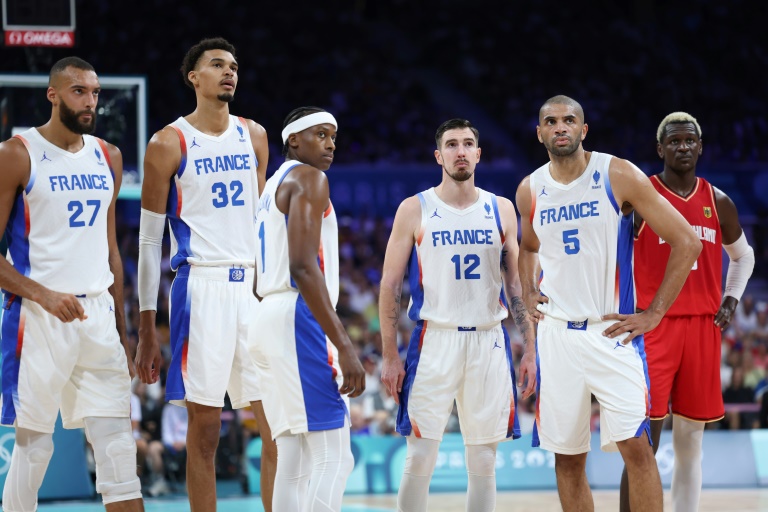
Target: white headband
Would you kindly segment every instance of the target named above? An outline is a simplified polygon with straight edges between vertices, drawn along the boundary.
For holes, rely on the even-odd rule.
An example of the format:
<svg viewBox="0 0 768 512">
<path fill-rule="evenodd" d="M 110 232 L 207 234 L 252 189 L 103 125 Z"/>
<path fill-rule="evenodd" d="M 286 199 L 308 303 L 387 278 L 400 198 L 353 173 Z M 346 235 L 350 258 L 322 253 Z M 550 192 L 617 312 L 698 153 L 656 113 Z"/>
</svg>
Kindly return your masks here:
<svg viewBox="0 0 768 512">
<path fill-rule="evenodd" d="M 336 120 L 333 115 L 328 112 L 317 112 L 298 119 L 288 124 L 282 131 L 282 140 L 285 145 L 290 134 L 294 133 L 298 133 L 310 127 L 322 124 L 330 124 L 337 128 L 338 128 Z"/>
</svg>

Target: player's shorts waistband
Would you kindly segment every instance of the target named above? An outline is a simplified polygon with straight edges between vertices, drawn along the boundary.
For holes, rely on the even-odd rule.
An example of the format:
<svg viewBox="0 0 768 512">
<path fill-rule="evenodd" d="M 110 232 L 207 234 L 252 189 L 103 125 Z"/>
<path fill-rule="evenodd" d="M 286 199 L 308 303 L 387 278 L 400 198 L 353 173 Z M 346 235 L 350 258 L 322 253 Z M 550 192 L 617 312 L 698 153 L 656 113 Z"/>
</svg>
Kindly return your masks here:
<svg viewBox="0 0 768 512">
<path fill-rule="evenodd" d="M 568 321 L 545 315 L 540 324 L 555 328 L 559 328 L 569 330 L 575 330 L 595 332 L 602 332 L 611 325 L 617 322 L 616 320 L 612 320 L 606 321 L 589 319 Z"/>
<path fill-rule="evenodd" d="M 74 294 L 76 298 L 81 299 L 86 299 L 97 298 L 101 296 L 106 293 L 110 293 L 109 292 L 108 290 L 104 290 L 102 291 L 101 291 L 90 293 L 77 294 L 77 293 Z"/>
<path fill-rule="evenodd" d="M 253 267 L 230 266 L 226 267 L 203 266 L 193 265 L 181 265 L 177 271 L 177 277 L 190 277 L 227 282 L 240 282 L 253 281 L 254 271 Z"/>
<path fill-rule="evenodd" d="M 441 324 L 431 321 L 421 321 L 418 323 L 426 325 L 427 330 L 443 330 L 463 332 L 488 331 L 498 328 L 501 324 L 498 322 L 481 326 L 460 326 L 448 324 Z"/>
</svg>

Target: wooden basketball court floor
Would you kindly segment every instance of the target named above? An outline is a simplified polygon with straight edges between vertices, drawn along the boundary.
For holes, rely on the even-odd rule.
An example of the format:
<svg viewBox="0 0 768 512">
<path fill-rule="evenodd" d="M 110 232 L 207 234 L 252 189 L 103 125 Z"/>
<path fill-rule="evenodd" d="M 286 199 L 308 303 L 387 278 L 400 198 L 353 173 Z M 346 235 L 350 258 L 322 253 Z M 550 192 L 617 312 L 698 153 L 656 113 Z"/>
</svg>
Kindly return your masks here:
<svg viewBox="0 0 768 512">
<path fill-rule="evenodd" d="M 699 512 L 768 512 L 768 488 L 753 489 L 704 490 Z M 500 492 L 497 501 L 497 510 L 515 512 L 555 512 L 561 510 L 556 491 L 521 492 Z M 396 495 L 372 496 L 358 496 L 345 497 L 343 512 L 382 512 L 396 510 Z M 430 496 L 429 512 L 465 512 L 465 494 L 434 494 Z M 258 497 L 245 498 L 227 498 L 219 500 L 217 512 L 264 512 Z M 40 512 L 91 512 L 104 511 L 99 502 L 66 502 L 41 504 L 39 508 Z M 146 499 L 146 512 L 186 512 L 190 510 L 187 501 L 183 499 L 166 500 L 160 499 Z M 593 491 L 596 511 L 617 511 L 619 507 L 618 491 Z M 673 510 L 669 491 L 665 491 L 665 510 Z"/>
</svg>

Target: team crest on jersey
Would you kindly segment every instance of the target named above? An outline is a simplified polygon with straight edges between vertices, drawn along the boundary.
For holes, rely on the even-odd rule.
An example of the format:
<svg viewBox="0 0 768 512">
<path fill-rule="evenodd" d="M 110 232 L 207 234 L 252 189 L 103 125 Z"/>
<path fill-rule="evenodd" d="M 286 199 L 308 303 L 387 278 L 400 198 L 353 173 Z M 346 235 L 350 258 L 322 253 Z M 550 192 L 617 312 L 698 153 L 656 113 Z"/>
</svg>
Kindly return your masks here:
<svg viewBox="0 0 768 512">
<path fill-rule="evenodd" d="M 102 156 L 99 150 L 95 148 L 94 152 L 98 160 L 98 165 L 103 166 L 105 165 L 103 161 L 102 160 Z"/>
<path fill-rule="evenodd" d="M 484 206 L 485 212 L 486 210 L 486 214 L 485 218 L 488 219 L 493 219 L 493 215 L 491 213 L 491 207 L 487 204 L 489 203 L 485 203 Z"/>
<path fill-rule="evenodd" d="M 705 206 L 704 208 L 703 206 L 703 211 L 705 218 L 709 218 L 708 219 L 712 217 L 712 212 L 711 207 Z"/>
<path fill-rule="evenodd" d="M 243 268 L 231 268 L 229 274 L 229 282 L 243 282 L 245 274 Z"/>
<path fill-rule="evenodd" d="M 595 170 L 593 176 L 592 174 L 592 178 L 595 184 L 592 187 L 592 189 L 599 189 L 601 188 L 601 184 L 599 183 L 600 179 L 600 175 L 599 171 Z"/>
<path fill-rule="evenodd" d="M 242 126 L 236 125 L 236 128 L 240 136 L 239 142 L 245 142 L 244 133 Z"/>
</svg>

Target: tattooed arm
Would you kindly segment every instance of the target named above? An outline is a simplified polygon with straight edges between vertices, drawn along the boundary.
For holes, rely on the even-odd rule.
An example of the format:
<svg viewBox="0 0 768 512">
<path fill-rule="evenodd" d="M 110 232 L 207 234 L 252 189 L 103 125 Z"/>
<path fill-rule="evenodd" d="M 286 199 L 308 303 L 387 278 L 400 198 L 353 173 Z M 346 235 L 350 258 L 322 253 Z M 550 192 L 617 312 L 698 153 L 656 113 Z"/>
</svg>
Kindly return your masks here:
<svg viewBox="0 0 768 512">
<path fill-rule="evenodd" d="M 381 375 L 382 382 L 398 404 L 404 376 L 403 364 L 399 356 L 397 344 L 398 325 L 401 312 L 401 296 L 403 279 L 408 261 L 414 246 L 421 221 L 421 206 L 417 197 L 413 196 L 402 202 L 397 211 L 386 250 L 380 287 L 379 312 L 383 350 L 383 363 Z"/>
<path fill-rule="evenodd" d="M 523 386 L 527 375 L 527 383 L 521 397 L 526 398 L 535 392 L 536 360 L 535 334 L 533 322 L 525 307 L 522 297 L 522 288 L 518 270 L 518 264 L 519 248 L 517 240 L 517 218 L 514 207 L 508 199 L 499 197 L 499 209 L 505 241 L 502 253 L 501 267 L 505 293 L 509 307 L 510 313 L 523 339 L 525 350 L 520 365 L 518 380 L 518 386 Z"/>
</svg>

